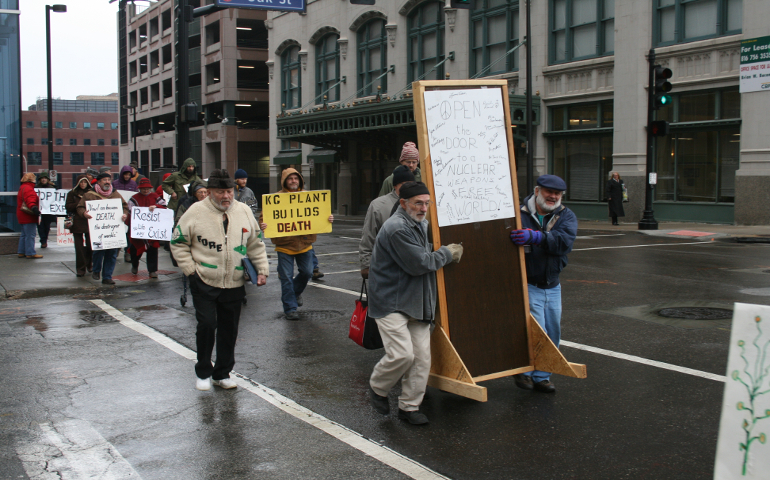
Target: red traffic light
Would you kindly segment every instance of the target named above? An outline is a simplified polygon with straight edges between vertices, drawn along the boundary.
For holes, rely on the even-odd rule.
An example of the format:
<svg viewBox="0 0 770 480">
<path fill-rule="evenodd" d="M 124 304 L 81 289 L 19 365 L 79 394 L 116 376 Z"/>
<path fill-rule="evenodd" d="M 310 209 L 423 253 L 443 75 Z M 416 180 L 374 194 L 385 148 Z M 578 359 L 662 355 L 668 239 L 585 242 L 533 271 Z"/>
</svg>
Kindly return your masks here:
<svg viewBox="0 0 770 480">
<path fill-rule="evenodd" d="M 651 121 L 648 127 L 650 134 L 655 137 L 660 136 L 665 136 L 669 134 L 669 123 L 666 121 Z"/>
</svg>

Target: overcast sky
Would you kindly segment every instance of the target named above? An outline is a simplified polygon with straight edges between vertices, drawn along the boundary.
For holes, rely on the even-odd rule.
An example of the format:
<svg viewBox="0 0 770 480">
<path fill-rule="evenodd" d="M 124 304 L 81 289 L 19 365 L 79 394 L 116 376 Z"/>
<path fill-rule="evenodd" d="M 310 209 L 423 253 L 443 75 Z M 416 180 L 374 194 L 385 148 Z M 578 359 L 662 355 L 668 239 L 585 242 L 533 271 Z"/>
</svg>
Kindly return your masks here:
<svg viewBox="0 0 770 480">
<path fill-rule="evenodd" d="M 25 111 L 38 97 L 45 98 L 47 93 L 45 25 L 45 4 L 63 3 L 67 5 L 67 13 L 51 13 L 52 63 L 52 88 L 53 98 L 72 99 L 79 95 L 106 95 L 118 91 L 117 50 L 117 2 L 110 5 L 109 0 L 60 0 L 60 2 L 40 0 L 21 0 L 20 5 L 22 104 Z"/>
</svg>

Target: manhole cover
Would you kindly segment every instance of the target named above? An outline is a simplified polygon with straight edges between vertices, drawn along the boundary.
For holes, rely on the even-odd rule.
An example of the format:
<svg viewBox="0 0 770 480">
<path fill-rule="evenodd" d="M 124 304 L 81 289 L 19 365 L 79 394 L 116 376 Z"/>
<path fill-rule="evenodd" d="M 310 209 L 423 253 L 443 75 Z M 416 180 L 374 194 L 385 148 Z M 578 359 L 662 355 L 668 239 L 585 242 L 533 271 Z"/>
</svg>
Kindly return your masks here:
<svg viewBox="0 0 770 480">
<path fill-rule="evenodd" d="M 702 307 L 674 307 L 661 309 L 657 312 L 660 317 L 693 320 L 718 320 L 731 319 L 733 315 L 732 310 L 720 308 Z"/>
</svg>

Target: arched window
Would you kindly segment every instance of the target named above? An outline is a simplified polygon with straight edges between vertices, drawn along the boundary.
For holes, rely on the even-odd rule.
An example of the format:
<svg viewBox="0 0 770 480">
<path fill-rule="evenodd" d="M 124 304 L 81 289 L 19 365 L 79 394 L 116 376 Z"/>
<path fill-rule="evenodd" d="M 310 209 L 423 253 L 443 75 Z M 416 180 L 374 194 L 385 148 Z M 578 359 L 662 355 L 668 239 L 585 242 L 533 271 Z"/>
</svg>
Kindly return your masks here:
<svg viewBox="0 0 770 480">
<path fill-rule="evenodd" d="M 299 57 L 299 46 L 291 46 L 284 51 L 281 55 L 282 68 L 281 73 L 281 87 L 282 95 L 281 100 L 286 109 L 300 108 L 301 104 L 301 73 Z"/>
<path fill-rule="evenodd" d="M 323 103 L 323 95 L 327 96 L 329 102 L 339 101 L 340 97 L 340 87 L 338 85 L 327 92 L 332 86 L 339 82 L 340 72 L 340 56 L 339 45 L 337 41 L 339 38 L 339 34 L 329 34 L 322 38 L 316 45 L 316 95 L 315 104 Z"/>
<path fill-rule="evenodd" d="M 409 14 L 408 21 L 408 62 L 409 66 L 408 73 L 408 82 L 415 81 L 422 75 L 429 71 L 439 62 L 444 59 L 444 15 L 443 8 L 444 2 L 432 1 L 423 3 Z M 444 70 L 442 65 L 424 79 L 444 79 Z"/>
<path fill-rule="evenodd" d="M 471 13 L 471 46 L 470 71 L 473 76 L 488 67 L 490 68 L 480 76 L 493 75 L 518 70 L 518 50 L 506 56 L 506 52 L 519 44 L 519 0 L 476 0 L 475 7 Z"/>
<path fill-rule="evenodd" d="M 367 96 L 376 94 L 379 85 L 382 93 L 387 92 L 387 75 L 375 81 L 375 79 L 387 71 L 387 34 L 385 28 L 385 20 L 378 19 L 369 22 L 360 28 L 357 33 L 358 47 L 357 69 L 358 73 L 358 85 L 357 90 L 362 90 L 360 96 Z"/>
</svg>

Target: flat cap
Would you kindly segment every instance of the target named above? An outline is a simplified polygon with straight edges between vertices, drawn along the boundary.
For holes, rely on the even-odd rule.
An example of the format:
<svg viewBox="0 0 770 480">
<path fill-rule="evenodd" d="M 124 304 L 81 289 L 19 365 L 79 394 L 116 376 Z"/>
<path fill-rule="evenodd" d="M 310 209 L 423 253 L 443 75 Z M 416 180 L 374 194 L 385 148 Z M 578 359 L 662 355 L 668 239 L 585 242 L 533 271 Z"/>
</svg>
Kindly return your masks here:
<svg viewBox="0 0 770 480">
<path fill-rule="evenodd" d="M 108 173 L 100 173 L 100 174 L 96 176 L 96 180 L 98 181 L 104 178 L 108 178 L 112 179 L 112 175 Z"/>
<path fill-rule="evenodd" d="M 537 185 L 544 188 L 561 191 L 566 191 L 567 187 L 566 183 L 563 179 L 558 176 L 554 175 L 541 175 L 537 180 Z"/>
</svg>

